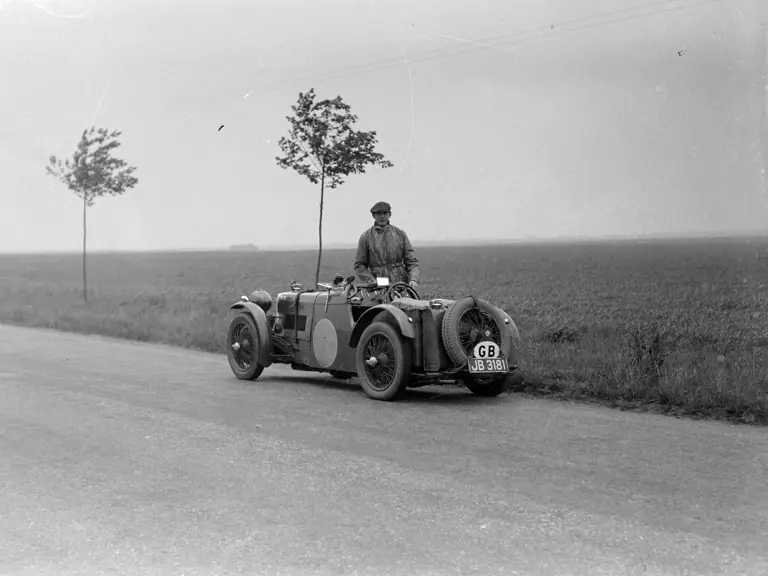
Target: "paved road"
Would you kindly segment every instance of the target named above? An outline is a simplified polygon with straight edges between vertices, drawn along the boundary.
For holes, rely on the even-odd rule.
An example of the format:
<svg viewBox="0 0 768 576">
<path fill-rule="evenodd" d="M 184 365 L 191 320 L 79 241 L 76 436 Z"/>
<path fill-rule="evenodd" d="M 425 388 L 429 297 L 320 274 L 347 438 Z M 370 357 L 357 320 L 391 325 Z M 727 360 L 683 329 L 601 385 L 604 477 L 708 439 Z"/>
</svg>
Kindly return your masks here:
<svg viewBox="0 0 768 576">
<path fill-rule="evenodd" d="M 260 381 L 244 384 L 230 375 L 225 357 L 173 348 L 0 325 L 0 574 L 61 575 L 367 574 L 555 575 L 768 574 L 768 433 L 765 429 L 630 413 L 512 396 L 491 400 L 473 397 L 461 389 L 419 389 L 395 404 L 370 401 L 356 385 L 280 368 L 269 369 Z"/>
</svg>

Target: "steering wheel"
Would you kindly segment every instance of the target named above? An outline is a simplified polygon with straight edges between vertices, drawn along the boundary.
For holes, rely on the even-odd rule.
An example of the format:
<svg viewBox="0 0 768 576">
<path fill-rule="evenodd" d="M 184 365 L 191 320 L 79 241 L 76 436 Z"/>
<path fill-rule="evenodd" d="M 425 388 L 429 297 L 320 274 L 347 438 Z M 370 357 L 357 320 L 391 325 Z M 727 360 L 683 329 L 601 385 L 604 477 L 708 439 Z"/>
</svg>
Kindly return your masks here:
<svg viewBox="0 0 768 576">
<path fill-rule="evenodd" d="M 416 290 L 408 284 L 403 282 L 398 282 L 389 287 L 385 294 L 385 298 L 387 302 L 392 302 L 397 297 L 410 297 L 420 301 L 420 297 Z"/>
</svg>

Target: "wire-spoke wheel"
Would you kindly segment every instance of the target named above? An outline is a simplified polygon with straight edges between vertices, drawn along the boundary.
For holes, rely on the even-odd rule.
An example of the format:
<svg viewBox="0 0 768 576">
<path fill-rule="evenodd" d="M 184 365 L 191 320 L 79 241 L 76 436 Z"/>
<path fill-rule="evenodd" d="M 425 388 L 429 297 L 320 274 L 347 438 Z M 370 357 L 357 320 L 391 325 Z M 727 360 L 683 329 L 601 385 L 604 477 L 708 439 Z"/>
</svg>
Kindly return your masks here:
<svg viewBox="0 0 768 576">
<path fill-rule="evenodd" d="M 361 384 L 365 392 L 369 397 L 379 400 L 391 401 L 399 397 L 405 389 L 409 380 L 411 365 L 411 350 L 394 327 L 383 322 L 375 322 L 366 328 L 361 337 L 356 350 L 356 365 Z"/>
<path fill-rule="evenodd" d="M 445 348 L 448 355 L 457 366 L 467 365 L 468 358 L 472 356 L 476 345 L 483 341 L 492 341 L 499 345 L 503 354 L 508 355 L 513 349 L 513 343 L 501 312 L 484 300 L 466 297 L 450 305 L 446 311 L 442 321 L 441 331 Z"/>
<path fill-rule="evenodd" d="M 242 380 L 256 380 L 263 371 L 263 367 L 259 362 L 259 338 L 255 321 L 249 313 L 238 313 L 230 323 L 227 333 L 226 343 L 228 360 L 231 368 L 236 377 Z"/>
<path fill-rule="evenodd" d="M 499 327 L 496 322 L 487 311 L 479 308 L 471 308 L 459 316 L 458 325 L 458 336 L 462 349 L 468 357 L 472 354 L 475 346 L 482 341 L 492 341 L 496 343 L 501 343 L 501 333 Z"/>
</svg>

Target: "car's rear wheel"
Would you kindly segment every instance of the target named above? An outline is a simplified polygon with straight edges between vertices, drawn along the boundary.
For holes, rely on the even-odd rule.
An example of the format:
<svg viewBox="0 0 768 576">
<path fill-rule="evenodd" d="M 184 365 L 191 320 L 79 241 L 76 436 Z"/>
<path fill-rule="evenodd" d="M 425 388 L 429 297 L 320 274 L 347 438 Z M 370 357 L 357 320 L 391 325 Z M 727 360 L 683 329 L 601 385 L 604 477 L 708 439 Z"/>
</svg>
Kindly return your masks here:
<svg viewBox="0 0 768 576">
<path fill-rule="evenodd" d="M 264 368 L 259 362 L 260 343 L 257 328 L 253 318 L 249 313 L 243 312 L 236 315 L 231 321 L 227 331 L 226 343 L 227 347 L 227 355 L 230 367 L 237 378 L 243 380 L 256 380 L 261 374 Z"/>
<path fill-rule="evenodd" d="M 508 374 L 501 374 L 483 377 L 475 377 L 470 374 L 462 376 L 462 380 L 464 384 L 473 394 L 484 397 L 496 397 L 506 390 Z"/>
<path fill-rule="evenodd" d="M 364 330 L 356 349 L 356 365 L 360 381 L 364 391 L 370 397 L 378 400 L 391 401 L 400 397 L 406 388 L 410 377 L 411 361 L 411 351 L 395 328 L 385 322 L 374 322 Z"/>
</svg>

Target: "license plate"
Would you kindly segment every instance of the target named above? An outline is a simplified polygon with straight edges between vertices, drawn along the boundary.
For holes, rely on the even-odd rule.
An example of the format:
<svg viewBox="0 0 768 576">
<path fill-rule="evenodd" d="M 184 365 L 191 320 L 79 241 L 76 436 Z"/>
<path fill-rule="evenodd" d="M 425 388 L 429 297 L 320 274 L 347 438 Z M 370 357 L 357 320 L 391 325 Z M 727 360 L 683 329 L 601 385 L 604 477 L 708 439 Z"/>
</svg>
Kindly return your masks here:
<svg viewBox="0 0 768 576">
<path fill-rule="evenodd" d="M 507 358 L 501 358 L 483 359 L 470 357 L 468 360 L 469 373 L 491 373 L 508 372 L 508 362 Z"/>
</svg>

